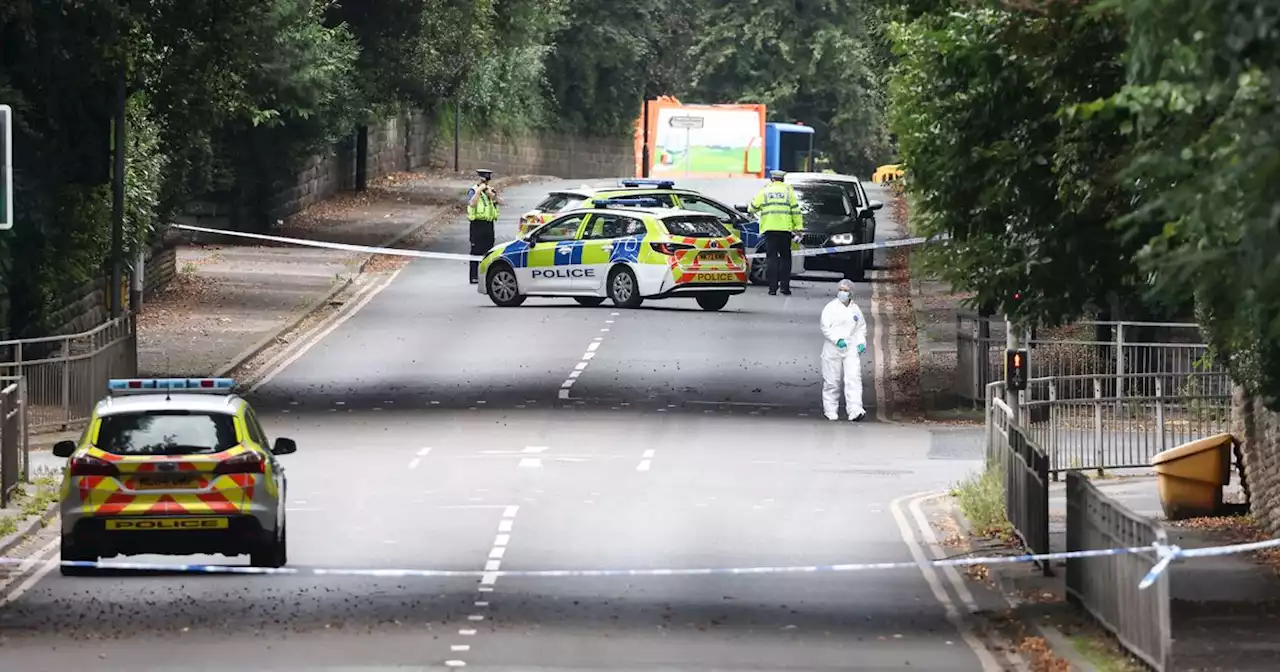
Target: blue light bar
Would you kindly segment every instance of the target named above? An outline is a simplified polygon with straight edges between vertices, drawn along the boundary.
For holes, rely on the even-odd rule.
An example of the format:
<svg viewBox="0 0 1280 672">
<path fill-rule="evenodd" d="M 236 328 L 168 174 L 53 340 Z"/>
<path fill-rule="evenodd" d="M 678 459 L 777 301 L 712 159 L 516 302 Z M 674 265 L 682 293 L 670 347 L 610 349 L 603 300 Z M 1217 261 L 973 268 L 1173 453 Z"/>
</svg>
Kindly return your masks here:
<svg viewBox="0 0 1280 672">
<path fill-rule="evenodd" d="M 594 202 L 594 207 L 607 208 L 611 206 L 624 207 L 662 207 L 662 203 L 658 199 L 636 197 L 638 198 L 625 198 L 605 199 L 599 200 Z"/>
<path fill-rule="evenodd" d="M 235 386 L 235 380 L 231 378 L 168 378 L 166 379 L 112 379 L 108 381 L 109 392 L 113 395 L 140 394 L 155 394 L 165 391 L 181 391 L 185 393 L 201 393 L 230 394 Z"/>
<path fill-rule="evenodd" d="M 644 186 L 650 186 L 662 189 L 669 189 L 674 188 L 676 182 L 669 180 L 647 179 L 626 179 L 619 182 L 620 186 L 634 188 Z"/>
</svg>

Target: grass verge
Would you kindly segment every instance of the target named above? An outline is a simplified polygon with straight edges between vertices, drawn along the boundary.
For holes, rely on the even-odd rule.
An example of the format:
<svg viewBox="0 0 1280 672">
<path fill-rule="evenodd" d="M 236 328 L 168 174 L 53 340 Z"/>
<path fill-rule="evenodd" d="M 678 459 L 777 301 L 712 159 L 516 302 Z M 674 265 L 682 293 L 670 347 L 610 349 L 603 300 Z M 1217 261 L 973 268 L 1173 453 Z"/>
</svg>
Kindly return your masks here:
<svg viewBox="0 0 1280 672">
<path fill-rule="evenodd" d="M 19 485 L 14 491 L 10 501 L 10 508 L 21 512 L 10 516 L 0 517 L 0 537 L 12 534 L 18 530 L 19 523 L 26 518 L 43 514 L 47 508 L 59 498 L 61 474 L 57 472 L 47 472 L 37 476 L 32 483 Z"/>
<path fill-rule="evenodd" d="M 1012 528 L 1005 511 L 1004 479 L 1001 470 L 996 467 L 989 467 L 983 472 L 971 474 L 953 488 L 951 494 L 956 498 L 957 504 L 977 535 L 988 537 L 1005 537 L 1012 533 Z"/>
</svg>

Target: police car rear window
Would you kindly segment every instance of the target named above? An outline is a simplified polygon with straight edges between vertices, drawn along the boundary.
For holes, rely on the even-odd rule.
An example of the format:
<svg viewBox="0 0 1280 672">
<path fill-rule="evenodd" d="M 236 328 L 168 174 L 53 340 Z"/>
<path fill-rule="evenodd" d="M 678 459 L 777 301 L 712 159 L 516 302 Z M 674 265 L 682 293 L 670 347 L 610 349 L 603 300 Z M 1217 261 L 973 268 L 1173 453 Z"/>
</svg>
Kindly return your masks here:
<svg viewBox="0 0 1280 672">
<path fill-rule="evenodd" d="M 536 211 L 545 213 L 552 212 L 558 212 L 581 205 L 586 200 L 579 195 L 567 193 L 552 193 L 534 208 Z"/>
<path fill-rule="evenodd" d="M 226 414 L 167 410 L 154 412 L 122 413 L 103 416 L 100 420 L 96 446 L 106 452 L 123 455 L 183 455 L 217 453 L 233 447 L 238 444 L 233 415 Z"/>
<path fill-rule="evenodd" d="M 709 216 L 705 217 L 679 216 L 677 217 L 667 217 L 662 219 L 663 225 L 671 235 L 689 237 L 725 237 L 731 234 L 715 217 Z"/>
</svg>

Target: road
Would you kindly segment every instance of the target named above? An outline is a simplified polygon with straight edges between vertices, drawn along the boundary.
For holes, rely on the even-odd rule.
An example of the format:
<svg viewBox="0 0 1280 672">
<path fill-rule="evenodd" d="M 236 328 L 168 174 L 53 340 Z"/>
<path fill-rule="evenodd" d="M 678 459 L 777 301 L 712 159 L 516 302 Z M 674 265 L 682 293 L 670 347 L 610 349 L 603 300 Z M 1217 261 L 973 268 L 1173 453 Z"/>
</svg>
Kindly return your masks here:
<svg viewBox="0 0 1280 672">
<path fill-rule="evenodd" d="M 979 449 L 942 450 L 927 430 L 875 421 L 874 357 L 865 358 L 868 422 L 826 422 L 820 411 L 817 314 L 834 293 L 834 277 L 797 280 L 793 297 L 768 297 L 760 287 L 733 299 L 722 313 L 704 313 L 691 301 L 652 302 L 637 310 L 580 307 L 570 300 L 531 300 L 518 309 L 499 309 L 465 283 L 462 264 L 427 260 L 412 263 L 364 305 L 251 394 L 270 433 L 297 439 L 300 452 L 288 457 L 290 567 L 415 568 L 466 570 L 746 567 L 913 560 L 894 501 L 914 493 L 944 489 L 979 464 Z M 68 579 L 39 565 L 32 576 L 11 582 L 0 617 L 0 658 L 15 669 L 401 669 L 551 670 L 680 668 L 705 670 L 984 669 L 920 571 L 686 577 L 434 579 L 303 576 L 105 575 Z M 510 188 L 498 238 L 514 236 L 516 216 L 558 184 L 544 183 Z M 730 203 L 745 203 L 759 181 L 701 181 L 698 187 Z M 877 339 L 870 352 L 880 358 L 885 346 L 867 282 L 857 295 Z M 465 223 L 443 233 L 435 250 L 465 252 Z M 880 214 L 882 239 L 894 235 L 886 210 Z"/>
</svg>

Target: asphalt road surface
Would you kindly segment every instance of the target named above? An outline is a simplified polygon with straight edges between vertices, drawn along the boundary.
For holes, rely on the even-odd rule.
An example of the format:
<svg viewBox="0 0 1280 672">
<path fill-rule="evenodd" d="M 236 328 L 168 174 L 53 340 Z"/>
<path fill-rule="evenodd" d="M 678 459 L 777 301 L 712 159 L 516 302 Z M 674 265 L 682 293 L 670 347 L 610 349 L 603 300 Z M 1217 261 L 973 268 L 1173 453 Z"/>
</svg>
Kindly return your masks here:
<svg viewBox="0 0 1280 672">
<path fill-rule="evenodd" d="M 580 307 L 571 300 L 532 299 L 520 308 L 499 309 L 467 284 L 463 264 L 425 260 L 409 265 L 360 309 L 252 394 L 270 434 L 297 439 L 300 452 L 288 457 L 290 567 L 481 570 L 748 567 L 913 560 L 895 499 L 950 486 L 981 459 L 976 446 L 943 451 L 924 429 L 876 422 L 875 366 L 885 347 L 868 282 L 856 296 L 877 336 L 864 364 L 867 422 L 829 422 L 821 416 L 818 314 L 834 293 L 834 276 L 796 280 L 792 297 L 769 297 L 757 286 L 718 313 L 703 312 L 690 300 L 654 301 L 637 310 Z M 0 617 L 0 667 L 25 671 L 83 669 L 429 669 L 971 670 L 983 669 L 921 571 L 600 578 L 390 578 L 117 573 L 68 579 L 37 562 L 29 573 L 9 582 Z M 514 237 L 515 218 L 558 183 L 509 188 L 498 240 Z M 762 181 L 702 181 L 697 186 L 729 203 L 745 203 Z M 466 252 L 465 222 L 443 234 L 435 250 Z M 880 238 L 894 235 L 887 208 L 880 213 Z M 244 563 L 246 559 L 196 558 L 191 561 Z M 142 557 L 134 559 L 178 563 L 176 558 Z"/>
</svg>

